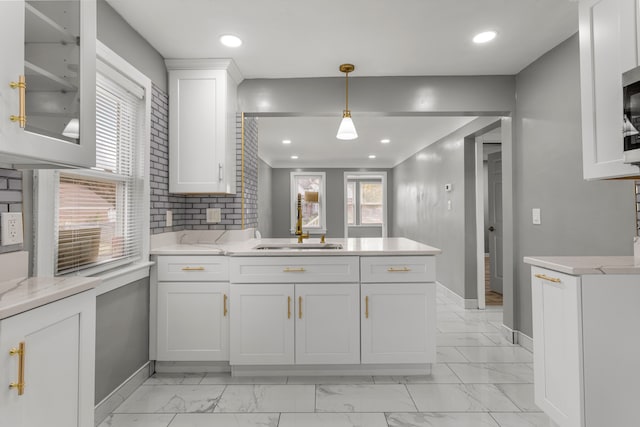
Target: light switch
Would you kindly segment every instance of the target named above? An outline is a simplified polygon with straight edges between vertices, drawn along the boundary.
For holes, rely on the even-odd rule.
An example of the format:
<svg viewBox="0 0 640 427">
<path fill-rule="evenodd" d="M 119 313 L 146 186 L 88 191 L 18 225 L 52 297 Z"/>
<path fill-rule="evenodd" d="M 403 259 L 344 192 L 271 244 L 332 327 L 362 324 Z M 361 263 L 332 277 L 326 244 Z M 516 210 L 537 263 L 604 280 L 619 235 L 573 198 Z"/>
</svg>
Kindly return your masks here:
<svg viewBox="0 0 640 427">
<path fill-rule="evenodd" d="M 452 204 L 451 200 L 448 200 L 447 203 L 447 210 L 451 211 L 452 209 Z"/>
<path fill-rule="evenodd" d="M 532 211 L 532 221 L 534 225 L 540 225 L 541 223 L 541 210 L 538 208 L 533 208 Z"/>
</svg>

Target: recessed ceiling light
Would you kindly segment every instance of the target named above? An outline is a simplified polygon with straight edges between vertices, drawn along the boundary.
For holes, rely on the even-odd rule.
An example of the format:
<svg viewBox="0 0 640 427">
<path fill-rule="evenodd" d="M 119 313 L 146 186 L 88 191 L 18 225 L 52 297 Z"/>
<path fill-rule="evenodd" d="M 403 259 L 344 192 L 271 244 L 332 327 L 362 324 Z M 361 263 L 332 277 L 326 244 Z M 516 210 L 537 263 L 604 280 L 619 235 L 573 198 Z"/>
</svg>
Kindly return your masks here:
<svg viewBox="0 0 640 427">
<path fill-rule="evenodd" d="M 376 157 L 377 156 L 372 154 L 367 157 L 370 159 L 375 159 Z"/>
<path fill-rule="evenodd" d="M 292 154 L 291 159 L 294 159 L 295 160 L 299 158 L 297 155 L 293 155 Z"/>
<path fill-rule="evenodd" d="M 292 141 L 288 139 L 284 139 L 283 141 L 282 139 L 282 144 L 291 144 Z"/>
<path fill-rule="evenodd" d="M 485 31 L 487 32 L 482 32 L 478 34 L 473 37 L 473 42 L 477 44 L 487 43 L 487 42 L 491 41 L 495 38 L 497 34 L 496 31 Z"/>
<path fill-rule="evenodd" d="M 380 141 L 381 143 L 386 144 L 390 143 L 390 139 L 381 139 Z"/>
<path fill-rule="evenodd" d="M 222 35 L 220 38 L 220 42 L 224 45 L 228 47 L 238 47 L 242 45 L 242 41 L 239 37 L 232 35 Z"/>
</svg>

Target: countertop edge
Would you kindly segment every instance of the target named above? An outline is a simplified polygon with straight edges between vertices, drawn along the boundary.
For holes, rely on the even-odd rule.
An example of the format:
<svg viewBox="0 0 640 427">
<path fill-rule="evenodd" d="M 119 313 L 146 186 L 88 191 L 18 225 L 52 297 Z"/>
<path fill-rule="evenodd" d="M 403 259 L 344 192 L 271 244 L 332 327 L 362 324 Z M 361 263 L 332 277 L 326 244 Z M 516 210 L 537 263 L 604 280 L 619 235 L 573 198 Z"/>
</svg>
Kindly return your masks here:
<svg viewBox="0 0 640 427">
<path fill-rule="evenodd" d="M 627 274 L 635 275 L 640 273 L 640 265 L 635 265 L 632 256 L 603 256 L 599 257 L 595 256 L 544 256 L 540 257 L 528 256 L 523 258 L 524 262 L 533 266 L 544 268 L 563 273 L 578 276 L 582 275 Z"/>
</svg>

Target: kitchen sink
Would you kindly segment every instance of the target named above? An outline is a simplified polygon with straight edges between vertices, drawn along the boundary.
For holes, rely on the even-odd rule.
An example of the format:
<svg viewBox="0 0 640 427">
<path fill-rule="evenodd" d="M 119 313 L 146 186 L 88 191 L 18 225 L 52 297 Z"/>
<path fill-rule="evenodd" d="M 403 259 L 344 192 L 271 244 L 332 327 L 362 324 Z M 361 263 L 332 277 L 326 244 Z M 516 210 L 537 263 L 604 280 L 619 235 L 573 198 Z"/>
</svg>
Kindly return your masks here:
<svg viewBox="0 0 640 427">
<path fill-rule="evenodd" d="M 343 248 L 343 245 L 338 243 L 268 243 L 266 244 L 261 244 L 254 247 L 253 249 L 260 250 L 292 250 L 290 249 L 305 250 L 332 249 L 334 250 Z"/>
</svg>

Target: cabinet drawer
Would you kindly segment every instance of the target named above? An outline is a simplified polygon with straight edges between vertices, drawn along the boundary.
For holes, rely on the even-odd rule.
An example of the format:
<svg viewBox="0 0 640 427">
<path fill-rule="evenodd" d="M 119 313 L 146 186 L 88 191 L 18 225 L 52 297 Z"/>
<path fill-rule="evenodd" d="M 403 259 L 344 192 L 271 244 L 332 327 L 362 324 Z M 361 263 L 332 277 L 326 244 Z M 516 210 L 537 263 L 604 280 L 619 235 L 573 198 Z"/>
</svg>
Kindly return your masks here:
<svg viewBox="0 0 640 427">
<path fill-rule="evenodd" d="M 232 257 L 230 261 L 230 282 L 235 283 L 329 283 L 333 282 L 354 283 L 359 281 L 359 273 L 358 256 L 323 256 L 321 257 Z"/>
<path fill-rule="evenodd" d="M 227 281 L 229 276 L 228 261 L 227 257 L 223 256 L 198 256 L 190 255 L 188 256 L 159 256 L 157 264 L 158 276 L 158 281 Z"/>
<path fill-rule="evenodd" d="M 391 256 L 387 257 L 360 257 L 361 275 L 361 283 L 385 283 L 396 282 L 400 283 L 417 282 L 433 282 L 436 280 L 435 265 L 435 258 L 432 256 Z"/>
</svg>

